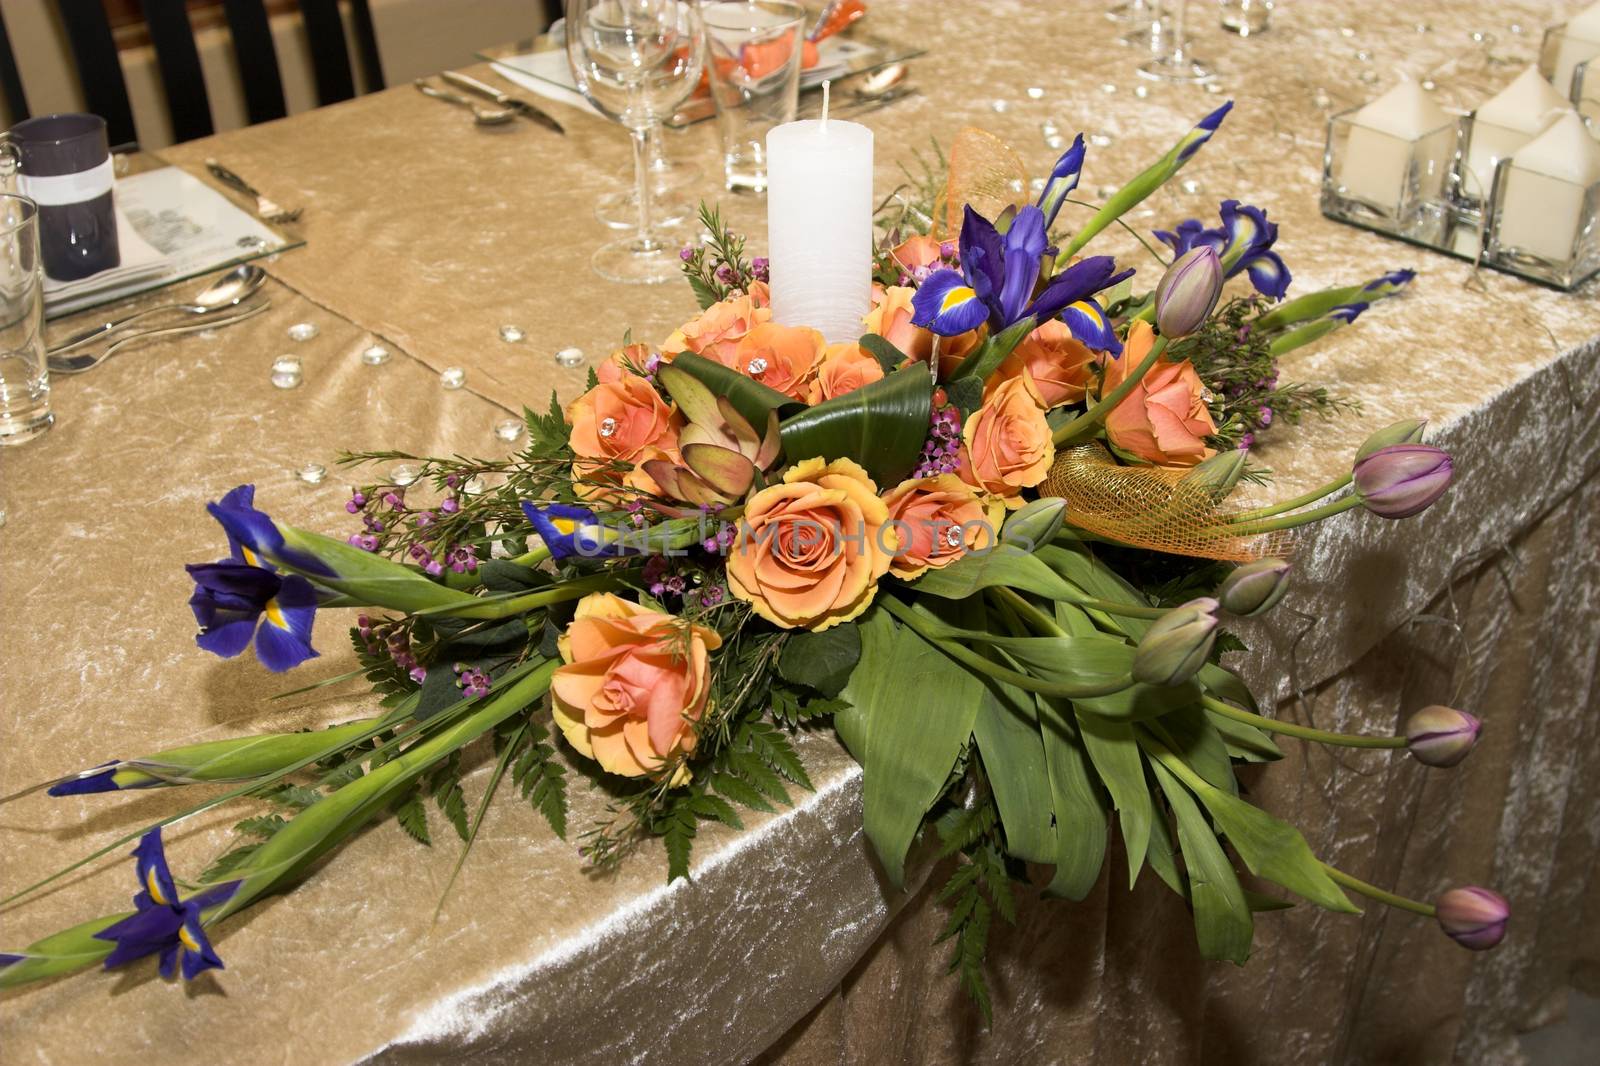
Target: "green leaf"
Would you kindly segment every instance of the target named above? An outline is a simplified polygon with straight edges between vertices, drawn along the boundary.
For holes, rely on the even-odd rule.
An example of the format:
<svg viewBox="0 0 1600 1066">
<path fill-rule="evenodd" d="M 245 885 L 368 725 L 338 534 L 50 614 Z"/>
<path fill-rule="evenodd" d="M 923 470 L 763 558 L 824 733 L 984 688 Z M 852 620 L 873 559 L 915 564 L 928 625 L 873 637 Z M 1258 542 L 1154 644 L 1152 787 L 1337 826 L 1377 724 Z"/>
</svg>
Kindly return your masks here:
<svg viewBox="0 0 1600 1066">
<path fill-rule="evenodd" d="M 952 381 L 970 377 L 981 382 L 986 380 L 1024 339 L 1037 327 L 1037 321 L 1029 315 L 999 333 L 991 335 L 972 353 L 961 362 L 951 376 Z"/>
<path fill-rule="evenodd" d="M 765 796 L 746 780 L 728 773 L 717 773 L 711 779 L 711 787 L 718 793 L 746 807 L 772 813 L 775 809 Z"/>
<path fill-rule="evenodd" d="M 1080 590 L 1059 576 L 1037 556 L 1012 545 L 1003 544 L 985 552 L 969 552 L 947 567 L 926 572 L 911 585 L 917 592 L 948 599 L 961 600 L 984 588 L 1000 586 L 1030 592 L 1052 600 L 1074 600 L 1083 598 Z"/>
<path fill-rule="evenodd" d="M 850 458 L 862 463 L 881 488 L 896 485 L 915 465 L 928 434 L 933 383 L 925 364 L 910 365 L 864 387 L 800 411 L 781 422 L 783 455 L 792 463 L 819 456 L 826 460 Z"/>
<path fill-rule="evenodd" d="M 906 627 L 893 626 L 886 613 L 877 608 L 862 620 L 862 657 L 843 694 L 865 723 L 865 742 L 850 745 L 864 769 L 863 819 L 866 832 L 893 885 L 904 885 L 904 860 L 929 808 L 944 790 L 951 767 L 971 735 L 978 705 L 986 693 L 980 681 Z"/>
<path fill-rule="evenodd" d="M 685 351 L 659 368 L 657 375 L 663 386 L 679 405 L 690 420 L 709 426 L 719 425 L 723 421 L 714 401 L 717 396 L 726 397 L 733 406 L 758 432 L 767 425 L 770 412 L 800 404 L 792 398 L 710 359 Z"/>
<path fill-rule="evenodd" d="M 476 597 L 432 580 L 417 570 L 324 535 L 287 526 L 278 526 L 287 547 L 313 556 L 331 568 L 337 577 L 309 574 L 314 583 L 347 595 L 361 603 L 409 613 L 424 609 L 470 604 Z"/>
<path fill-rule="evenodd" d="M 1079 591 L 1094 598 L 1131 606 L 1150 607 L 1150 601 L 1104 564 L 1084 550 L 1066 548 L 1059 545 L 1047 545 L 1039 548 L 1034 555 Z M 1125 635 L 1135 642 L 1144 634 L 1150 624 L 1148 620 L 1090 610 L 1090 614 L 1102 629 Z"/>
<path fill-rule="evenodd" d="M 284 806 L 300 808 L 308 808 L 325 798 L 324 794 L 315 789 L 294 784 L 284 783 L 262 794 L 264 798 Z"/>
<path fill-rule="evenodd" d="M 404 831 L 421 844 L 431 847 L 431 837 L 426 818 L 426 810 L 420 794 L 413 793 L 397 807 L 395 812 L 397 820 Z"/>
<path fill-rule="evenodd" d="M 1179 709 L 1149 724 L 1178 756 L 1212 786 L 1232 794 L 1237 794 L 1238 786 L 1228 751 L 1221 735 L 1212 725 L 1210 718 L 1198 705 Z"/>
<path fill-rule="evenodd" d="M 1298 830 L 1246 801 L 1213 788 L 1197 790 L 1197 794 L 1222 831 L 1252 872 L 1332 911 L 1347 913 L 1361 912 L 1328 876 Z"/>
<path fill-rule="evenodd" d="M 905 364 L 909 356 L 885 338 L 876 334 L 869 333 L 861 336 L 858 341 L 858 346 L 873 356 L 879 363 L 885 375 L 893 374 Z"/>
<path fill-rule="evenodd" d="M 805 769 L 788 738 L 778 729 L 764 722 L 751 722 L 742 730 L 748 739 L 751 750 L 768 766 L 787 779 L 808 790 L 813 790 L 813 786 Z"/>
<path fill-rule="evenodd" d="M 548 412 L 542 416 L 524 407 L 524 420 L 528 429 L 529 441 L 527 451 L 532 454 L 547 457 L 555 455 L 568 447 L 569 433 L 564 411 L 556 391 L 552 388 Z"/>
<path fill-rule="evenodd" d="M 509 560 L 492 558 L 480 562 L 476 572 L 477 577 L 491 593 L 502 594 L 528 591 L 549 584 L 549 579 L 535 570 Z"/>
<path fill-rule="evenodd" d="M 951 381 L 944 386 L 947 400 L 956 406 L 960 413 L 963 422 L 981 406 L 985 382 L 981 379 L 973 377 Z"/>
<path fill-rule="evenodd" d="M 1207 663 L 1198 671 L 1197 678 L 1208 691 L 1219 698 L 1254 712 L 1258 711 L 1258 706 L 1248 686 L 1233 672 L 1215 663 Z"/>
<path fill-rule="evenodd" d="M 236 847 L 223 854 L 202 873 L 200 879 L 201 883 L 216 883 L 232 879 L 232 875 L 252 857 L 263 845 L 259 843 L 252 843 Z"/>
<path fill-rule="evenodd" d="M 702 818 L 721 822 L 735 829 L 743 829 L 744 825 L 732 806 L 721 797 L 702 793 L 688 801 L 689 809 Z"/>
<path fill-rule="evenodd" d="M 730 769 L 744 779 L 769 799 L 789 806 L 792 802 L 780 776 L 766 764 L 758 754 L 749 750 L 729 752 L 728 761 Z"/>
<path fill-rule="evenodd" d="M 828 697 L 837 696 L 843 689 L 861 656 L 862 638 L 855 623 L 844 623 L 818 633 L 806 631 L 798 632 L 787 639 L 778 660 L 777 667 L 779 675 L 790 682 L 804 685 Z"/>
<path fill-rule="evenodd" d="M 673 812 L 662 835 L 668 856 L 668 884 L 679 878 L 687 879 L 689 872 L 689 860 L 692 842 L 697 830 L 695 817 L 686 807 Z"/>
<path fill-rule="evenodd" d="M 1208 959 L 1231 961 L 1241 966 L 1249 957 L 1253 935 L 1253 919 L 1236 873 L 1208 823 L 1189 793 L 1159 762 L 1151 762 L 1152 769 L 1177 819 L 1179 842 L 1185 862 L 1198 942 L 1202 956 Z"/>
<path fill-rule="evenodd" d="M 1152 822 L 1157 818 L 1144 772 L 1144 760 L 1130 723 L 1112 720 L 1095 714 L 1078 715 L 1078 725 L 1086 752 L 1099 778 L 1108 790 L 1117 811 L 1128 863 L 1128 878 L 1130 887 L 1134 884 L 1151 842 Z"/>
<path fill-rule="evenodd" d="M 1271 735 L 1262 730 L 1207 710 L 1206 713 L 1213 728 L 1221 735 L 1229 755 L 1233 758 L 1248 762 L 1271 762 L 1283 757 Z"/>
<path fill-rule="evenodd" d="M 279 815 L 265 815 L 246 819 L 234 825 L 234 831 L 262 839 L 268 839 L 281 828 L 288 824 L 286 819 Z"/>
<path fill-rule="evenodd" d="M 1188 884 L 1177 865 L 1175 848 L 1165 812 L 1157 811 L 1151 827 L 1146 859 L 1150 867 L 1171 890 L 1187 902 L 1191 899 Z"/>
<path fill-rule="evenodd" d="M 1055 863 L 1058 852 L 1052 827 L 1053 801 L 1035 697 L 1031 693 L 991 680 L 985 680 L 972 729 L 997 804 L 1009 854 L 1028 862 Z"/>
<path fill-rule="evenodd" d="M 1296 906 L 1292 900 L 1285 900 L 1248 889 L 1244 889 L 1244 894 L 1251 911 L 1256 913 L 1290 909 Z"/>
<path fill-rule="evenodd" d="M 1093 888 L 1103 864 L 1108 832 L 1106 804 L 1103 791 L 1097 786 L 1070 705 L 1039 698 L 1039 708 L 1045 754 L 1055 814 L 1055 872 L 1046 894 L 1081 901 Z"/>
<path fill-rule="evenodd" d="M 844 708 L 835 711 L 834 728 L 846 748 L 859 765 L 866 766 L 868 731 L 867 709 L 858 699 L 851 696 L 852 688 L 858 693 L 873 686 L 873 680 L 859 669 L 861 663 L 883 663 L 892 658 L 896 637 L 896 626 L 887 612 L 878 606 L 873 606 L 857 620 L 856 627 L 863 645 L 857 666 L 843 692 L 847 702 Z"/>
</svg>

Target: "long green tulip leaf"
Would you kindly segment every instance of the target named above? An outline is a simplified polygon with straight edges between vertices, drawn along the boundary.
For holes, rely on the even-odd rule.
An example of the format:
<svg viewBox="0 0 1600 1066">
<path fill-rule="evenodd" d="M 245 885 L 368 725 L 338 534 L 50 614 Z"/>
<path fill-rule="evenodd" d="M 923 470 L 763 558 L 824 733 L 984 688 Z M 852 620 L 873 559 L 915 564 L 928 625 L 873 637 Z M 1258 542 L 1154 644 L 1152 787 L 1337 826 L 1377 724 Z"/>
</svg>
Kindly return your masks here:
<svg viewBox="0 0 1600 1066">
<path fill-rule="evenodd" d="M 887 489 L 902 480 L 915 464 L 928 433 L 933 385 L 926 366 L 915 363 L 884 378 L 829 401 L 802 410 L 781 423 L 782 452 L 791 463 L 817 457 L 829 460 L 849 457 L 861 461 L 880 487 Z"/>
</svg>

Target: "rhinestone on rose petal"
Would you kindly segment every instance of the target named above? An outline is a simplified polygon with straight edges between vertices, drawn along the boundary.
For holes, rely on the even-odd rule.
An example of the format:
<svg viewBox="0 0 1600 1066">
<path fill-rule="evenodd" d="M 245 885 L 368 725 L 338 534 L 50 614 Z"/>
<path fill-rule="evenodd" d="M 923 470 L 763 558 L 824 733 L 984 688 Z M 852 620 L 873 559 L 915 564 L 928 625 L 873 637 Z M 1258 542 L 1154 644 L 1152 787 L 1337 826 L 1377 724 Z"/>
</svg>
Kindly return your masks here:
<svg viewBox="0 0 1600 1066">
<path fill-rule="evenodd" d="M 417 481 L 420 475 L 419 467 L 409 464 L 402 464 L 392 469 L 390 476 L 392 482 L 399 487 L 406 487 Z"/>
<path fill-rule="evenodd" d="M 458 390 L 464 386 L 466 379 L 466 371 L 459 367 L 448 367 L 440 373 L 440 383 L 446 390 Z"/>
<path fill-rule="evenodd" d="M 583 350 L 577 347 L 565 347 L 556 352 L 554 358 L 560 367 L 571 369 L 582 365 L 585 357 Z"/>
<path fill-rule="evenodd" d="M 506 442 L 514 442 L 521 436 L 524 430 L 524 423 L 518 419 L 507 419 L 496 423 L 494 427 L 495 436 Z"/>
<path fill-rule="evenodd" d="M 361 351 L 361 360 L 365 365 L 376 366 L 386 363 L 391 357 L 391 351 L 386 347 L 379 344 L 373 344 Z"/>
<path fill-rule="evenodd" d="M 769 367 L 768 361 L 763 357 L 757 357 L 749 362 L 746 367 L 746 372 L 753 376 L 764 373 Z"/>
<path fill-rule="evenodd" d="M 308 341 L 318 335 L 320 329 L 312 322 L 299 322 L 290 326 L 287 331 L 287 335 L 293 340 L 300 342 Z"/>
<path fill-rule="evenodd" d="M 281 389 L 293 389 L 302 383 L 302 364 L 298 357 L 290 355 L 283 355 L 276 358 L 271 365 L 270 380 L 273 385 Z"/>
<path fill-rule="evenodd" d="M 519 327 L 512 324 L 508 324 L 500 326 L 499 333 L 500 338 L 507 343 L 520 343 L 525 339 L 526 333 Z"/>
<path fill-rule="evenodd" d="M 611 417 L 604 417 L 599 424 L 598 432 L 601 437 L 608 438 L 612 437 L 616 432 L 618 428 L 618 424 L 616 419 Z"/>
<path fill-rule="evenodd" d="M 961 546 L 962 541 L 962 533 L 959 527 L 952 526 L 945 533 L 945 541 L 948 546 L 953 548 Z"/>
<path fill-rule="evenodd" d="M 1216 400 L 1215 394 L 1210 388 L 1202 387 L 1201 394 L 1202 401 L 1209 405 Z"/>
<path fill-rule="evenodd" d="M 327 467 L 318 463 L 310 462 L 301 466 L 296 472 L 297 478 L 302 482 L 313 485 L 319 484 L 324 480 L 327 473 Z"/>
</svg>

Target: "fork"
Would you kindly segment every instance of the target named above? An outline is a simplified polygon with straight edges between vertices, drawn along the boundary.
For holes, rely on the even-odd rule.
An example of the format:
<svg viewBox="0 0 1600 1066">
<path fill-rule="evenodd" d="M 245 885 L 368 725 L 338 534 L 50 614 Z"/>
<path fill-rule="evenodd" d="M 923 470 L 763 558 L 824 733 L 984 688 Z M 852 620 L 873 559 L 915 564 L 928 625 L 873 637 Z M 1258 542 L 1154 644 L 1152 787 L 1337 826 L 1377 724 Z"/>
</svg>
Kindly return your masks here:
<svg viewBox="0 0 1600 1066">
<path fill-rule="evenodd" d="M 255 199 L 255 210 L 258 217 L 264 221 L 274 224 L 286 224 L 296 222 L 303 214 L 303 208 L 287 209 L 265 196 L 238 175 L 215 160 L 207 158 L 205 165 L 210 174 L 229 188 Z"/>
<path fill-rule="evenodd" d="M 267 310 L 271 305 L 270 298 L 247 307 L 232 315 L 207 319 L 203 321 L 132 333 L 112 343 L 97 354 L 49 355 L 47 363 L 51 375 L 73 375 L 91 370 L 114 355 L 125 346 L 155 338 L 217 329 L 250 319 Z"/>
</svg>

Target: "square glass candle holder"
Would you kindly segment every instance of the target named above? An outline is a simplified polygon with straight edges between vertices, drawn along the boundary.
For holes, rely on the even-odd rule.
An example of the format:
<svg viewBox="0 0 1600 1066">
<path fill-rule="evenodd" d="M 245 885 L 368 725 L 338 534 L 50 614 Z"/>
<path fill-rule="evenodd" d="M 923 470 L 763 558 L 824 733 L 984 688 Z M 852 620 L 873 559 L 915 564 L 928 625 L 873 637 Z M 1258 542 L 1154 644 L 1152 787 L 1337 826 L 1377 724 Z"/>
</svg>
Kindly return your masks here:
<svg viewBox="0 0 1600 1066">
<path fill-rule="evenodd" d="M 1566 23 L 1553 26 L 1546 30 L 1541 46 L 1539 62 L 1539 71 L 1561 95 L 1577 104 L 1580 99 L 1580 66 L 1600 57 L 1600 41 L 1593 41 L 1567 34 Z"/>
<path fill-rule="evenodd" d="M 1569 290 L 1600 272 L 1600 181 L 1585 187 L 1569 180 L 1519 167 L 1513 159 L 1499 163 L 1488 211 L 1485 260 L 1500 269 Z"/>
<path fill-rule="evenodd" d="M 1454 207 L 1463 214 L 1479 218 L 1495 181 L 1499 163 L 1536 136 L 1520 130 L 1478 120 L 1474 111 L 1459 122 L 1459 147 L 1447 185 Z"/>
<path fill-rule="evenodd" d="M 1326 215 L 1426 243 L 1439 243 L 1448 215 L 1447 192 L 1460 137 L 1459 118 L 1410 140 L 1353 121 L 1356 108 L 1334 115 L 1329 121 L 1324 157 L 1321 208 Z"/>
</svg>

